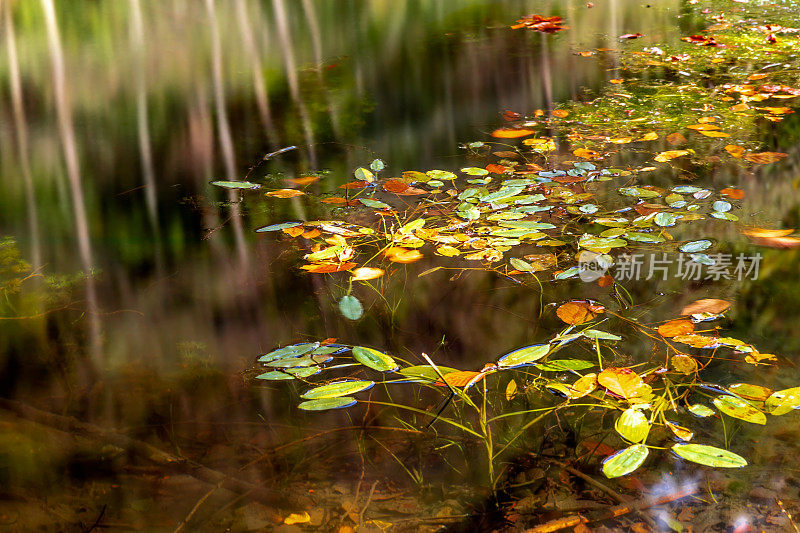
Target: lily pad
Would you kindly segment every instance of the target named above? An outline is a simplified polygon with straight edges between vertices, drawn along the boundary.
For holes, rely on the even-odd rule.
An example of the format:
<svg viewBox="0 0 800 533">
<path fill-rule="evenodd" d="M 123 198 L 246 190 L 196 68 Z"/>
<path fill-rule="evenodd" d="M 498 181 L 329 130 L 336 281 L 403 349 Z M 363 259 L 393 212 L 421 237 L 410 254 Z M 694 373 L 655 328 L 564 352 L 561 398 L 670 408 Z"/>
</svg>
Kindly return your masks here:
<svg viewBox="0 0 800 533">
<path fill-rule="evenodd" d="M 602 471 L 609 478 L 614 478 L 626 475 L 636 470 L 642 464 L 649 454 L 649 450 L 647 446 L 643 444 L 635 444 L 616 453 L 610 456 L 603 461 Z"/>
<path fill-rule="evenodd" d="M 333 409 L 345 408 L 353 405 L 357 403 L 356 399 L 349 397 L 338 397 L 334 398 L 325 398 L 309 400 L 301 403 L 297 406 L 301 409 L 309 411 L 317 411 Z"/>
<path fill-rule="evenodd" d="M 368 389 L 374 386 L 374 382 L 366 380 L 345 380 L 324 385 L 311 389 L 304 393 L 301 397 L 307 399 L 312 399 L 335 398 L 352 394 Z"/>
<path fill-rule="evenodd" d="M 378 371 L 394 371 L 398 369 L 398 365 L 393 358 L 383 353 L 373 349 L 359 346 L 355 346 L 352 350 L 353 357 L 360 363 L 368 367 Z"/>
</svg>

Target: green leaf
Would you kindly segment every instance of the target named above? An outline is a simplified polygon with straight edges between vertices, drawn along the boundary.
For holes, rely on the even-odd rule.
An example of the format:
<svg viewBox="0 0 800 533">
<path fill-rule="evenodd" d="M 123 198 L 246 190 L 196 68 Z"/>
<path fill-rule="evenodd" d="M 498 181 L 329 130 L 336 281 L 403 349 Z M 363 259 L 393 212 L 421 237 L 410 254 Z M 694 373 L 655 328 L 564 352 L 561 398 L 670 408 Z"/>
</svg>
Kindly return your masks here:
<svg viewBox="0 0 800 533">
<path fill-rule="evenodd" d="M 703 418 L 711 416 L 715 414 L 713 410 L 705 405 L 701 404 L 694 404 L 686 407 L 695 416 Z"/>
<path fill-rule="evenodd" d="M 800 407 L 800 387 L 795 387 L 774 392 L 765 400 L 765 408 L 769 414 L 776 416 L 782 415 Z"/>
<path fill-rule="evenodd" d="M 719 219 L 731 221 L 738 221 L 739 217 L 731 213 L 725 212 L 719 212 L 715 211 L 709 214 L 713 217 Z"/>
<path fill-rule="evenodd" d="M 546 356 L 550 352 L 550 347 L 547 343 L 542 345 L 534 345 L 519 349 L 511 352 L 502 357 L 498 361 L 498 365 L 503 368 L 509 368 L 526 364 L 532 363 Z"/>
<path fill-rule="evenodd" d="M 723 449 L 707 445 L 678 443 L 673 446 L 672 450 L 675 454 L 684 459 L 707 466 L 729 468 L 740 468 L 747 465 L 747 460 L 736 454 Z"/>
<path fill-rule="evenodd" d="M 713 399 L 714 405 L 721 411 L 729 416 L 749 422 L 764 425 L 766 422 L 766 415 L 762 412 L 758 410 L 749 403 L 742 399 L 725 395 Z"/>
<path fill-rule="evenodd" d="M 370 169 L 375 172 L 379 172 L 383 170 L 385 167 L 385 162 L 380 159 L 374 159 L 370 164 Z"/>
<path fill-rule="evenodd" d="M 668 227 L 674 225 L 677 219 L 676 215 L 671 213 L 663 212 L 659 212 L 654 218 L 655 223 L 659 226 L 664 227 Z M 669 200 L 669 197 L 666 199 Z"/>
<path fill-rule="evenodd" d="M 360 202 L 366 206 L 377 209 L 391 209 L 390 205 L 380 201 L 372 199 L 359 199 Z"/>
<path fill-rule="evenodd" d="M 383 353 L 373 349 L 359 346 L 355 346 L 352 350 L 353 357 L 360 363 L 368 367 L 378 371 L 394 371 L 398 369 L 398 365 L 393 358 Z"/>
<path fill-rule="evenodd" d="M 314 411 L 343 408 L 351 406 L 358 402 L 356 399 L 349 397 L 338 397 L 334 398 L 325 398 L 306 401 L 299 404 L 298 407 L 303 410 Z"/>
<path fill-rule="evenodd" d="M 321 345 L 318 341 L 313 343 L 305 343 L 287 346 L 277 349 L 262 356 L 257 360 L 260 362 L 266 362 L 303 355 L 313 351 Z"/>
<path fill-rule="evenodd" d="M 399 373 L 410 378 L 421 381 L 430 381 L 434 382 L 440 379 L 440 378 L 435 369 L 429 365 L 417 365 L 415 366 L 407 367 L 400 370 Z M 457 371 L 457 369 L 437 365 L 438 370 L 440 371 L 442 375 Z"/>
<path fill-rule="evenodd" d="M 322 355 L 318 356 L 314 356 L 292 357 L 275 360 L 267 363 L 267 366 L 278 368 L 289 368 L 310 367 L 332 359 L 332 357 L 328 355 Z"/>
<path fill-rule="evenodd" d="M 646 439 L 650 429 L 650 424 L 646 416 L 640 410 L 632 408 L 628 408 L 620 415 L 615 424 L 615 428 L 620 435 L 625 439 L 631 442 L 637 443 L 642 442 Z"/>
<path fill-rule="evenodd" d="M 315 374 L 321 370 L 318 366 L 310 366 L 312 367 L 294 368 L 288 368 L 283 371 L 272 371 L 256 376 L 255 379 L 270 380 L 289 380 L 297 378 L 305 378 Z"/>
<path fill-rule="evenodd" d="M 374 174 L 370 170 L 360 167 L 355 170 L 354 175 L 357 180 L 370 182 L 374 181 Z"/>
<path fill-rule="evenodd" d="M 589 329 L 582 332 L 583 336 L 593 339 L 606 340 L 617 341 L 622 340 L 622 337 L 610 333 L 592 329 Z"/>
<path fill-rule="evenodd" d="M 514 229 L 524 229 L 533 230 L 552 229 L 556 227 L 553 224 L 540 222 L 530 221 L 500 221 L 498 224 L 503 227 Z"/>
<path fill-rule="evenodd" d="M 510 262 L 511 266 L 517 270 L 525 272 L 531 272 L 534 270 L 531 264 L 523 260 L 516 258 L 510 258 L 509 262 Z"/>
<path fill-rule="evenodd" d="M 433 180 L 454 180 L 458 177 L 451 172 L 442 170 L 430 170 L 425 173 Z"/>
<path fill-rule="evenodd" d="M 483 168 L 475 167 L 466 167 L 460 169 L 460 171 L 469 175 L 476 176 L 484 176 L 489 174 L 488 170 Z"/>
<path fill-rule="evenodd" d="M 701 240 L 697 241 L 692 241 L 684 244 L 680 246 L 680 250 L 686 253 L 694 253 L 702 251 L 707 249 L 712 246 L 712 242 L 708 240 Z"/>
<path fill-rule="evenodd" d="M 560 372 L 572 370 L 574 371 L 583 370 L 594 367 L 595 363 L 588 361 L 573 359 L 568 359 L 564 360 L 551 360 L 542 363 L 538 363 L 534 365 L 537 369 L 545 371 L 556 371 Z"/>
<path fill-rule="evenodd" d="M 255 230 L 257 232 L 262 232 L 281 231 L 285 229 L 302 225 L 300 222 L 288 222 L 284 223 L 280 223 L 262 227 Z"/>
<path fill-rule="evenodd" d="M 210 184 L 220 187 L 231 189 L 244 189 L 255 190 L 261 188 L 260 184 L 253 183 L 245 181 L 214 181 Z"/>
<path fill-rule="evenodd" d="M 358 320 L 363 314 L 363 307 L 359 300 L 354 296 L 350 295 L 345 295 L 339 302 L 339 307 L 340 311 L 344 317 L 350 320 Z"/>
<path fill-rule="evenodd" d="M 635 444 L 612 455 L 605 459 L 602 466 L 603 472 L 608 478 L 614 478 L 626 475 L 634 471 L 642 464 L 649 454 L 649 449 L 643 444 Z"/>
<path fill-rule="evenodd" d="M 320 386 L 306 391 L 301 397 L 307 399 L 314 399 L 333 398 L 350 395 L 370 388 L 374 385 L 374 381 L 362 380 L 346 380 Z"/>
</svg>

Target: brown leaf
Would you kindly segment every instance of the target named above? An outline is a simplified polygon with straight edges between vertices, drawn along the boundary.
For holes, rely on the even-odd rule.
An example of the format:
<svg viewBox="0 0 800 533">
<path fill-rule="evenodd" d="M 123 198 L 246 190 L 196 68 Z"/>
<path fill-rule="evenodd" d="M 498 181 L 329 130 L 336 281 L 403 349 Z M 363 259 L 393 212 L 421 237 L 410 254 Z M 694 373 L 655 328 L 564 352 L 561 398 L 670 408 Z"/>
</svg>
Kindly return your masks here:
<svg viewBox="0 0 800 533">
<path fill-rule="evenodd" d="M 586 301 L 572 301 L 561 305 L 556 311 L 557 316 L 564 322 L 571 325 L 578 325 L 593 320 L 599 314 L 605 311 L 602 306 Z"/>
<path fill-rule="evenodd" d="M 671 134 L 667 135 L 666 139 L 669 144 L 672 145 L 682 144 L 687 142 L 687 140 L 680 132 L 676 132 Z"/>
<path fill-rule="evenodd" d="M 705 313 L 719 314 L 731 307 L 731 303 L 725 300 L 717 299 L 700 299 L 684 307 L 680 315 L 687 315 Z"/>
<path fill-rule="evenodd" d="M 753 163 L 760 164 L 767 164 L 776 162 L 788 156 L 786 153 L 772 152 L 760 152 L 762 153 L 748 154 L 743 157 L 749 161 Z"/>
</svg>

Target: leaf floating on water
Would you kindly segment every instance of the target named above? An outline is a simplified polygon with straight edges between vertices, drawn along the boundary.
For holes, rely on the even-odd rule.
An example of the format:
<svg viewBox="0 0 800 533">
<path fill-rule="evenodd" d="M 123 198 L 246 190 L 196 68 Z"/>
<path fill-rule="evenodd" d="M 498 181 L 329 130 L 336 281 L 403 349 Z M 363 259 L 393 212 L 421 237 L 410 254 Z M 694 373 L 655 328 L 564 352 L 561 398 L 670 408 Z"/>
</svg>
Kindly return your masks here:
<svg viewBox="0 0 800 533">
<path fill-rule="evenodd" d="M 721 396 L 713 399 L 713 403 L 722 412 L 732 417 L 756 424 L 766 425 L 766 418 L 765 414 L 758 410 L 746 401 L 732 396 Z"/>
<path fill-rule="evenodd" d="M 350 262 L 343 262 L 341 263 L 321 263 L 302 265 L 300 268 L 308 271 L 312 273 L 331 273 L 349 270 L 357 266 L 356 263 Z"/>
<path fill-rule="evenodd" d="M 390 261 L 397 263 L 401 263 L 405 264 L 415 262 L 423 258 L 423 254 L 417 250 L 398 247 L 390 247 L 384 251 L 384 256 Z"/>
<path fill-rule="evenodd" d="M 639 398 L 645 396 L 650 393 L 651 387 L 643 382 L 642 378 L 633 370 L 626 368 L 615 368 L 611 367 L 603 370 L 598 376 L 598 382 L 609 391 L 626 399 Z"/>
<path fill-rule="evenodd" d="M 744 155 L 745 151 L 743 147 L 736 145 L 728 145 L 723 148 L 733 157 L 736 158 L 740 158 Z"/>
<path fill-rule="evenodd" d="M 666 422 L 667 427 L 671 430 L 675 437 L 683 441 L 690 441 L 694 435 L 692 431 L 685 427 L 679 425 L 673 422 L 667 421 Z"/>
<path fill-rule="evenodd" d="M 376 209 L 391 209 L 391 206 L 383 202 L 377 200 L 371 199 L 358 199 L 364 205 Z"/>
<path fill-rule="evenodd" d="M 751 154 L 747 154 L 743 157 L 748 161 L 758 164 L 768 164 L 776 162 L 788 156 L 786 153 L 772 152 L 762 152 L 760 153 Z"/>
<path fill-rule="evenodd" d="M 305 392 L 301 397 L 307 399 L 322 399 L 342 397 L 369 389 L 374 386 L 374 382 L 366 380 L 345 380 L 316 387 Z"/>
<path fill-rule="evenodd" d="M 586 301 L 572 301 L 561 305 L 556 311 L 557 316 L 564 322 L 571 325 L 578 325 L 593 320 L 599 314 L 605 311 L 603 306 Z"/>
<path fill-rule="evenodd" d="M 620 415 L 615 424 L 616 431 L 626 440 L 635 443 L 639 443 L 645 441 L 650 429 L 650 423 L 647 417 L 640 410 L 632 408 L 628 408 Z"/>
<path fill-rule="evenodd" d="M 569 115 L 569 111 L 567 110 L 561 109 L 557 109 L 550 112 L 553 117 L 561 118 L 565 118 Z"/>
<path fill-rule="evenodd" d="M 800 408 L 800 387 L 795 387 L 774 392 L 765 401 L 765 408 L 768 413 L 775 416 L 786 414 L 796 409 Z"/>
<path fill-rule="evenodd" d="M 687 409 L 694 415 L 701 418 L 705 418 L 714 415 L 715 413 L 712 409 L 702 404 L 695 404 L 691 405 L 687 405 Z"/>
<path fill-rule="evenodd" d="M 667 322 L 658 327 L 658 332 L 662 337 L 671 338 L 680 335 L 691 333 L 695 330 L 694 324 L 691 320 L 685 319 L 678 319 Z"/>
<path fill-rule="evenodd" d="M 427 381 L 434 382 L 440 379 L 439 375 L 436 371 L 437 368 L 441 374 L 447 376 L 449 373 L 458 372 L 458 370 L 453 368 L 437 365 L 436 369 L 429 365 L 417 365 L 400 369 L 399 373 L 412 379 L 415 381 Z"/>
<path fill-rule="evenodd" d="M 568 359 L 564 360 L 548 360 L 547 362 L 537 363 L 534 365 L 537 369 L 545 371 L 563 372 L 572 370 L 573 371 L 582 370 L 594 367 L 596 363 L 577 359 Z"/>
<path fill-rule="evenodd" d="M 505 396 L 507 401 L 511 401 L 517 394 L 518 388 L 516 381 L 513 379 L 511 379 L 508 384 L 505 391 Z"/>
<path fill-rule="evenodd" d="M 746 400 L 761 402 L 766 400 L 774 391 L 771 389 L 757 385 L 755 385 L 744 383 L 736 383 L 738 384 L 733 384 L 727 387 L 727 390 Z"/>
<path fill-rule="evenodd" d="M 313 175 L 311 176 L 304 176 L 297 178 L 289 178 L 285 181 L 300 186 L 304 186 L 314 182 L 320 179 L 320 176 Z"/>
<path fill-rule="evenodd" d="M 285 229 L 292 228 L 297 226 L 301 226 L 303 224 L 300 222 L 287 222 L 285 223 L 280 223 L 262 227 L 255 230 L 257 232 L 262 232 L 281 231 Z"/>
<path fill-rule="evenodd" d="M 580 148 L 573 151 L 573 155 L 586 159 L 603 159 L 600 153 L 596 151 L 582 148 Z"/>
<path fill-rule="evenodd" d="M 532 363 L 546 356 L 550 350 L 550 345 L 545 344 L 541 345 L 533 345 L 513 351 L 505 355 L 498 360 L 498 365 L 502 368 L 510 368 Z"/>
<path fill-rule="evenodd" d="M 353 357 L 360 363 L 374 370 L 381 371 L 396 371 L 399 367 L 393 358 L 377 350 L 359 346 L 355 346 L 352 350 Z"/>
<path fill-rule="evenodd" d="M 717 138 L 721 138 L 730 137 L 730 134 L 725 132 L 713 130 L 699 130 L 698 133 L 708 137 Z"/>
<path fill-rule="evenodd" d="M 444 375 L 444 383 L 439 377 L 434 384 L 439 385 L 444 385 L 446 383 L 453 387 L 465 387 L 476 382 L 481 380 L 485 375 L 484 373 L 472 371 L 457 371 L 445 374 Z"/>
<path fill-rule="evenodd" d="M 385 162 L 380 159 L 374 159 L 370 164 L 370 169 L 375 172 L 379 172 L 385 169 Z"/>
<path fill-rule="evenodd" d="M 501 128 L 493 131 L 490 135 L 496 138 L 501 138 L 510 139 L 523 137 L 532 135 L 536 133 L 534 130 L 514 128 Z"/>
<path fill-rule="evenodd" d="M 571 399 L 576 399 L 584 397 L 594 391 L 598 386 L 596 373 L 590 373 L 580 378 L 569 387 L 568 396 Z"/>
<path fill-rule="evenodd" d="M 658 162 L 665 162 L 691 153 L 687 150 L 672 150 L 670 151 L 665 151 L 658 154 L 653 159 Z"/>
<path fill-rule="evenodd" d="M 264 194 L 267 196 L 285 199 L 303 195 L 304 195 L 304 192 L 296 189 L 277 189 L 279 190 L 271 191 Z"/>
<path fill-rule="evenodd" d="M 747 465 L 747 461 L 740 456 L 732 452 L 719 448 L 711 446 L 698 444 L 687 444 L 679 443 L 672 446 L 672 451 L 681 458 L 700 464 L 707 466 L 719 468 L 740 468 Z"/>
<path fill-rule="evenodd" d="M 636 470 L 645 460 L 649 454 L 649 450 L 647 446 L 642 444 L 635 444 L 612 455 L 605 459 L 602 467 L 604 475 L 609 478 L 614 478 L 626 475 Z"/>
<path fill-rule="evenodd" d="M 337 397 L 335 398 L 324 398 L 305 401 L 299 404 L 298 407 L 303 410 L 312 411 L 317 411 L 344 408 L 349 407 L 358 403 L 356 399 L 349 397 Z"/>
<path fill-rule="evenodd" d="M 375 178 L 373 172 L 368 169 L 362 167 L 358 167 L 354 172 L 354 176 L 357 181 L 369 183 L 373 182 Z"/>
<path fill-rule="evenodd" d="M 345 295 L 338 303 L 340 311 L 345 318 L 355 321 L 359 319 L 363 314 L 363 307 L 360 301 L 355 296 L 349 295 Z"/>
<path fill-rule="evenodd" d="M 685 375 L 692 374 L 698 370 L 698 364 L 696 360 L 690 356 L 684 355 L 675 355 L 670 360 L 673 368 L 678 372 Z"/>
<path fill-rule="evenodd" d="M 212 181 L 211 184 L 220 187 L 230 189 L 256 190 L 261 188 L 261 184 L 253 183 L 245 181 L 226 181 Z"/>
<path fill-rule="evenodd" d="M 351 274 L 351 280 L 356 281 L 365 281 L 375 279 L 380 277 L 384 275 L 384 270 L 377 268 L 365 267 L 361 267 L 353 270 Z"/>
<path fill-rule="evenodd" d="M 731 303 L 725 300 L 717 299 L 700 299 L 684 307 L 680 314 L 683 315 L 689 315 L 705 313 L 710 313 L 716 315 L 723 313 L 726 310 L 731 307 Z"/>
<path fill-rule="evenodd" d="M 680 251 L 687 253 L 695 253 L 700 252 L 709 248 L 712 246 L 712 242 L 708 240 L 701 240 L 697 241 L 692 241 L 684 244 L 680 246 Z"/>
<path fill-rule="evenodd" d="M 311 521 L 311 517 L 307 511 L 302 513 L 293 513 L 287 516 L 284 520 L 284 524 L 291 525 L 296 524 L 307 523 Z"/>
<path fill-rule="evenodd" d="M 267 362 L 290 357 L 294 357 L 304 355 L 313 351 L 319 347 L 321 343 L 315 342 L 313 343 L 304 343 L 282 347 L 259 357 L 258 361 L 263 362 Z"/>
</svg>

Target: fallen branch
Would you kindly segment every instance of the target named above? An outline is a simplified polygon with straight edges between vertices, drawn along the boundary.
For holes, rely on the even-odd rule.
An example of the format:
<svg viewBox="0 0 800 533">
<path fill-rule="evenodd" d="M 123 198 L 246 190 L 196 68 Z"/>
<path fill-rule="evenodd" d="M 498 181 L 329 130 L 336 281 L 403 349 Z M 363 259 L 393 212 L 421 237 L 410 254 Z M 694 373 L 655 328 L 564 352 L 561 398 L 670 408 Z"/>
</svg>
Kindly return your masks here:
<svg viewBox="0 0 800 533">
<path fill-rule="evenodd" d="M 72 417 L 61 416 L 34 408 L 18 401 L 0 398 L 0 408 L 13 413 L 20 417 L 56 430 L 113 445 L 159 466 L 183 474 L 188 475 L 208 484 L 218 486 L 239 494 L 248 493 L 253 499 L 269 506 L 301 509 L 308 503 L 304 498 L 295 494 L 290 496 L 273 489 L 267 489 L 209 468 L 184 458 L 177 457 L 146 443 L 111 430 L 106 430 L 94 425 L 82 422 Z"/>
</svg>

